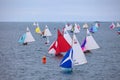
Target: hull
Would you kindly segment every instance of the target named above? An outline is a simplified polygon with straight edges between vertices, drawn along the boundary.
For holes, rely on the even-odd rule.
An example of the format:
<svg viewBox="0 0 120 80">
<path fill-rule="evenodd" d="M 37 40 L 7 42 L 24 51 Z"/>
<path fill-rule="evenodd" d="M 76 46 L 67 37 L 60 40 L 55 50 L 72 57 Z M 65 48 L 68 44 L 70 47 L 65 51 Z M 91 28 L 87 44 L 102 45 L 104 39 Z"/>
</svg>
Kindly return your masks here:
<svg viewBox="0 0 120 80">
<path fill-rule="evenodd" d="M 46 38 L 46 36 L 43 36 L 43 38 Z"/>
<path fill-rule="evenodd" d="M 61 68 L 63 72 L 69 73 L 72 72 L 72 68 Z"/>
<path fill-rule="evenodd" d="M 25 42 L 27 43 L 23 43 L 23 45 L 27 45 L 29 43 Z"/>
<path fill-rule="evenodd" d="M 96 32 L 90 31 L 91 33 L 95 33 Z"/>
</svg>

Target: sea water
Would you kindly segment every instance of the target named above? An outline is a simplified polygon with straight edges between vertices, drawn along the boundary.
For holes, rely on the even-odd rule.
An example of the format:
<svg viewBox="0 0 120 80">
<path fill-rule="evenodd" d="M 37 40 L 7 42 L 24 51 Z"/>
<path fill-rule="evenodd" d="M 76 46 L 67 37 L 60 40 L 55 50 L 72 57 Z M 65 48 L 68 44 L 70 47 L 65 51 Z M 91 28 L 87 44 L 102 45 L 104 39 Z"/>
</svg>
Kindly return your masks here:
<svg viewBox="0 0 120 80">
<path fill-rule="evenodd" d="M 97 32 L 93 34 L 92 34 L 94 38 L 100 47 L 99 49 L 93 50 L 92 49 L 91 53 L 85 54 L 85 55 L 87 59 L 88 63 L 83 65 L 73 67 L 73 72 L 68 74 L 62 72 L 60 67 L 59 66 L 60 60 L 61 62 L 62 57 L 56 57 L 52 55 L 48 54 L 48 49 L 50 45 L 57 37 L 57 29 L 59 28 L 61 31 L 65 24 L 65 22 L 39 22 L 39 26 L 42 32 L 47 24 L 49 28 L 52 33 L 52 36 L 48 39 L 50 39 L 50 44 L 45 45 L 46 39 L 39 35 L 40 34 L 35 33 L 35 26 L 33 26 L 33 22 L 0 22 L 0 80 L 119 80 L 120 78 L 120 35 L 117 34 L 117 28 L 116 28 L 112 30 L 108 26 L 111 25 L 111 22 L 101 22 Z M 27 26 L 30 30 L 32 34 L 36 41 L 25 46 L 22 45 L 18 43 L 19 38 L 20 38 L 26 31 Z M 80 33 L 76 34 L 77 38 L 81 44 L 84 39 L 86 34 L 86 29 L 83 29 L 82 26 L 85 22 L 77 22 L 81 27 Z M 43 56 L 46 56 L 47 60 L 47 64 L 42 64 L 41 60 Z M 89 27 L 92 26 L 93 22 L 88 22 Z M 73 34 L 68 31 L 70 33 L 71 37 L 72 35 Z M 70 23 L 74 25 L 74 22 Z"/>
</svg>

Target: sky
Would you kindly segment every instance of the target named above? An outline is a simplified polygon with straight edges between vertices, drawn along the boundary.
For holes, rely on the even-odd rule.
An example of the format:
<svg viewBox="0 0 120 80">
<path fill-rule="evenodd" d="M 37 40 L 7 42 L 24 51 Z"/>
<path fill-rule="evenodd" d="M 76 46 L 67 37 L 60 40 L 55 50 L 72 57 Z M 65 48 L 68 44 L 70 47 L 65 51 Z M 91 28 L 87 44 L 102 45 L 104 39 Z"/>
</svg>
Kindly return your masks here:
<svg viewBox="0 0 120 80">
<path fill-rule="evenodd" d="M 34 21 L 45 22 L 49 21 L 53 22 L 52 21 L 56 22 L 59 21 L 120 21 L 120 0 L 0 0 L 0 22 L 9 21 L 16 21 L 20 22 L 27 21 L 25 22 Z"/>
</svg>

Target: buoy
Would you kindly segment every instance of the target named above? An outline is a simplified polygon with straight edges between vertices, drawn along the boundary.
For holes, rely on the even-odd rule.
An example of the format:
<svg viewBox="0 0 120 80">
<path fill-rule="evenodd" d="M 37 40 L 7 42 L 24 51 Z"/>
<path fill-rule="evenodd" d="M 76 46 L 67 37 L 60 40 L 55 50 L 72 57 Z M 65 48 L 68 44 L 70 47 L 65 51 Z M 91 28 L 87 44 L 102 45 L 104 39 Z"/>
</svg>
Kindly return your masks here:
<svg viewBox="0 0 120 80">
<path fill-rule="evenodd" d="M 47 56 L 43 56 L 42 59 L 42 63 L 45 64 L 46 64 L 46 60 L 47 62 L 46 57 Z"/>
</svg>

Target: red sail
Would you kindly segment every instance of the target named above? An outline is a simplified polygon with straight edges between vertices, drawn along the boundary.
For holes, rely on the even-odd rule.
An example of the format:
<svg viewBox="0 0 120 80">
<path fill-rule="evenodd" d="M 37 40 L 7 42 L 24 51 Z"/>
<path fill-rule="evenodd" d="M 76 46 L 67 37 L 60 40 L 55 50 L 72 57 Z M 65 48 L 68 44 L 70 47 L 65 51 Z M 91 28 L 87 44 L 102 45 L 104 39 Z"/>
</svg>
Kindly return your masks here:
<svg viewBox="0 0 120 80">
<path fill-rule="evenodd" d="M 54 49 L 55 52 L 52 52 L 53 53 L 56 55 L 60 54 L 61 52 L 65 52 L 69 50 L 71 47 L 70 45 L 65 39 L 61 33 L 59 29 L 58 28 L 58 33 L 57 40 L 53 43 L 49 49 L 49 51 L 52 49 Z M 51 52 L 50 52 L 50 53 L 51 53 Z"/>
</svg>

